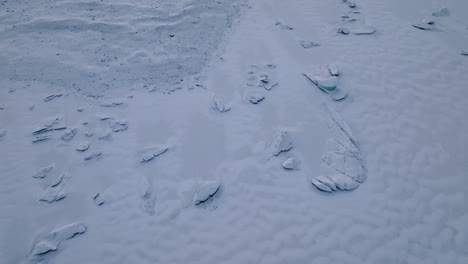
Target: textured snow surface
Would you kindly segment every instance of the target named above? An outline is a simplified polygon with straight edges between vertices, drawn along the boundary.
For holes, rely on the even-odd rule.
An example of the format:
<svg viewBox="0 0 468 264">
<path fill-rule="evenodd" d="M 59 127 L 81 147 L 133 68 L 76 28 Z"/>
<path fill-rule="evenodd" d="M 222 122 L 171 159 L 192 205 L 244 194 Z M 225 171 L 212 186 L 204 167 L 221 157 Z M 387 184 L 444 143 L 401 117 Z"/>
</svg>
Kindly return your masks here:
<svg viewBox="0 0 468 264">
<path fill-rule="evenodd" d="M 468 195 L 467 181 L 468 133 L 468 57 L 461 54 L 468 49 L 468 2 L 463 0 L 429 1 L 373 0 L 244 0 L 105 0 L 93 1 L 47 0 L 0 0 L 0 264 L 31 264 L 132 263 L 146 264 L 227 263 L 407 264 L 468 263 Z M 338 80 L 336 87 L 346 89 L 347 97 L 337 102 L 301 73 Z M 250 102 L 251 94 L 265 97 L 258 105 Z M 412 26 L 417 22 L 434 29 L 421 30 Z M 348 34 L 337 34 L 338 28 L 346 28 Z"/>
</svg>

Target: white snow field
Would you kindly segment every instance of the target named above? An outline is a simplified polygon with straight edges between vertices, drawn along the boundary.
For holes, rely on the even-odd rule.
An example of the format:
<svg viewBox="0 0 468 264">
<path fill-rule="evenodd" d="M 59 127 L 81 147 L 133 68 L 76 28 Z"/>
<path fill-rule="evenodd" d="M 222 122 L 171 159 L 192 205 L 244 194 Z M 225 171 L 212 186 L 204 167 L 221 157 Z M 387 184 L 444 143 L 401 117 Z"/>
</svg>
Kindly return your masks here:
<svg viewBox="0 0 468 264">
<path fill-rule="evenodd" d="M 464 0 L 313 0 L 98 0 L 85 1 L 63 0 L 2 0 L 0 10 L 0 264 L 150 263 L 173 264 L 200 263 L 265 264 L 342 263 L 396 264 L 435 263 L 468 264 L 468 60 L 468 1 Z"/>
</svg>

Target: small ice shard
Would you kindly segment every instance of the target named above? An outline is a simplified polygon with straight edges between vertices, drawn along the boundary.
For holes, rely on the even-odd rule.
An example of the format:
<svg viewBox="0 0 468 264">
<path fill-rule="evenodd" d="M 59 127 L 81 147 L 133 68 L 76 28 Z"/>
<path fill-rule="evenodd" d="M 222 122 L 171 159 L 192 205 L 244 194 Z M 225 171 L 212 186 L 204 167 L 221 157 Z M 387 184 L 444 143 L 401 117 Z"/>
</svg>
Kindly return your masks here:
<svg viewBox="0 0 468 264">
<path fill-rule="evenodd" d="M 326 192 L 330 192 L 330 193 L 334 191 L 328 186 L 324 184 L 316 179 L 313 179 L 312 182 L 313 185 L 320 190 Z"/>
<path fill-rule="evenodd" d="M 39 135 L 35 137 L 32 141 L 34 143 L 45 141 L 49 140 L 50 138 L 51 140 L 51 135 L 47 134 L 48 135 Z"/>
<path fill-rule="evenodd" d="M 462 50 L 461 49 L 460 54 L 464 56 L 468 56 L 468 50 Z"/>
<path fill-rule="evenodd" d="M 50 187 L 56 187 L 61 184 L 61 183 L 63 180 L 65 176 L 65 174 L 62 174 L 54 180 L 51 184 Z"/>
<path fill-rule="evenodd" d="M 49 187 L 43 194 L 40 199 L 40 201 L 46 201 L 50 203 L 64 199 L 67 195 L 67 192 L 63 190 L 64 189 L 59 186 L 55 187 Z"/>
<path fill-rule="evenodd" d="M 95 193 L 93 196 L 93 199 L 96 205 L 100 206 L 104 204 L 105 201 L 101 194 L 98 192 L 99 193 Z"/>
<path fill-rule="evenodd" d="M 86 232 L 87 228 L 84 224 L 80 223 L 72 223 L 56 229 L 50 232 L 40 236 L 34 245 L 31 251 L 31 255 L 43 255 L 51 251 L 57 250 L 62 242 L 66 240 L 70 239 L 79 234 L 82 234 Z"/>
<path fill-rule="evenodd" d="M 307 78 L 313 83 L 321 90 L 329 95 L 333 99 L 337 101 L 344 99 L 347 95 L 347 91 L 338 86 L 339 78 L 336 76 L 320 77 L 322 76 L 315 76 L 305 73 L 302 74 Z"/>
<path fill-rule="evenodd" d="M 128 125 L 126 121 L 118 121 L 114 122 L 111 126 L 112 131 L 115 132 L 119 132 L 126 131 L 128 129 Z"/>
<path fill-rule="evenodd" d="M 211 182 L 207 182 L 200 187 L 196 193 L 194 199 L 194 205 L 198 205 L 207 201 L 212 197 L 215 196 L 219 189 L 220 189 L 221 185 L 218 181 L 209 181 Z"/>
<path fill-rule="evenodd" d="M 344 27 L 340 27 L 339 29 L 338 27 L 337 33 L 345 35 L 347 35 L 351 32 L 350 31 L 349 29 Z"/>
<path fill-rule="evenodd" d="M 297 168 L 299 163 L 297 159 L 291 157 L 287 159 L 282 163 L 282 167 L 287 170 L 293 170 Z"/>
<path fill-rule="evenodd" d="M 73 129 L 67 129 L 61 137 L 62 140 L 67 141 L 71 141 L 76 134 L 78 130 L 75 128 L 71 128 Z"/>
<path fill-rule="evenodd" d="M 89 149 L 90 143 L 85 142 L 87 143 L 81 143 L 79 144 L 74 148 L 78 151 L 83 152 Z"/>
<path fill-rule="evenodd" d="M 55 164 L 53 163 L 49 165 L 49 166 L 41 168 L 38 172 L 31 177 L 35 178 L 44 178 L 52 171 L 55 166 Z"/>
<path fill-rule="evenodd" d="M 152 160 L 156 157 L 157 157 L 163 154 L 168 151 L 169 148 L 164 146 L 162 147 L 156 147 L 145 150 L 142 154 L 140 158 L 140 162 L 144 163 Z"/>
<path fill-rule="evenodd" d="M 44 101 L 47 102 L 53 100 L 55 98 L 61 97 L 63 94 L 61 93 L 56 93 L 52 94 L 44 98 Z"/>
<path fill-rule="evenodd" d="M 125 103 L 122 101 L 105 101 L 100 104 L 101 107 L 115 107 L 123 105 Z"/>
<path fill-rule="evenodd" d="M 321 44 L 317 42 L 307 41 L 301 41 L 300 43 L 303 48 L 305 49 L 309 49 L 315 47 L 321 46 Z"/>
<path fill-rule="evenodd" d="M 360 25 L 362 26 L 358 26 L 352 30 L 353 34 L 358 35 L 370 35 L 375 33 L 376 31 L 376 30 L 373 26 L 369 25 Z"/>
<path fill-rule="evenodd" d="M 439 17 L 444 16 L 448 16 L 450 14 L 449 9 L 444 7 L 445 8 L 442 8 L 438 10 L 433 12 L 432 15 L 432 16 Z"/>
<path fill-rule="evenodd" d="M 213 110 L 217 111 L 222 113 L 227 112 L 231 110 L 231 107 L 225 103 L 222 99 L 213 97 L 212 102 L 212 106 L 211 106 Z"/>
<path fill-rule="evenodd" d="M 287 131 L 280 131 L 275 137 L 271 145 L 271 154 L 275 156 L 277 156 L 282 152 L 286 152 L 290 150 L 293 146 L 291 137 Z"/>
<path fill-rule="evenodd" d="M 102 157 L 102 152 L 95 152 L 90 155 L 85 157 L 84 160 L 87 161 L 88 161 L 99 158 L 101 155 Z"/>
<path fill-rule="evenodd" d="M 0 138 L 3 138 L 5 135 L 6 137 L 7 131 L 6 129 L 0 129 Z"/>
<path fill-rule="evenodd" d="M 339 67 L 338 69 L 337 65 L 333 64 L 329 64 L 328 67 L 328 69 L 331 75 L 334 76 L 339 76 L 340 74 Z"/>
<path fill-rule="evenodd" d="M 333 191 L 336 191 L 337 189 L 337 188 L 333 180 L 326 176 L 320 175 L 322 176 L 319 176 L 315 179 L 317 180 L 328 187 Z"/>
<path fill-rule="evenodd" d="M 257 104 L 264 100 L 266 98 L 262 95 L 258 94 L 254 94 L 249 96 L 249 101 L 253 104 Z"/>
</svg>

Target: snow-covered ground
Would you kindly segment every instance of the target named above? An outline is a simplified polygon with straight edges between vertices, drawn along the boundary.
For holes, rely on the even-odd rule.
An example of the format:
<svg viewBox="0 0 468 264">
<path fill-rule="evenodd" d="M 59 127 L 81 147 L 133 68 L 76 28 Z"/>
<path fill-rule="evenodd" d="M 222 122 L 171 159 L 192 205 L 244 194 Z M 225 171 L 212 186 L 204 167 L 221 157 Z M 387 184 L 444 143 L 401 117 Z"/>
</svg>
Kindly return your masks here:
<svg viewBox="0 0 468 264">
<path fill-rule="evenodd" d="M 468 2 L 464 0 L 378 0 L 291 0 L 153 0 L 104 0 L 87 2 L 56 0 L 3 0 L 0 5 L 0 263 L 296 263 L 468 263 L 468 189 L 464 184 L 468 177 L 468 55 Z"/>
</svg>

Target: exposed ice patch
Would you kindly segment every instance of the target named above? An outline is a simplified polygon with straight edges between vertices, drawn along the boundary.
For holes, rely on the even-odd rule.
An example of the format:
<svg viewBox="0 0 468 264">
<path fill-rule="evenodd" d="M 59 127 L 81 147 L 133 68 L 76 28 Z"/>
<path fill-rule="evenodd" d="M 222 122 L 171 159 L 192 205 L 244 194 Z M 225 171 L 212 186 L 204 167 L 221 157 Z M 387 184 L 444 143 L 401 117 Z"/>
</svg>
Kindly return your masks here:
<svg viewBox="0 0 468 264">
<path fill-rule="evenodd" d="M 43 255 L 52 251 L 55 251 L 59 249 L 60 244 L 64 241 L 74 237 L 75 235 L 82 234 L 86 232 L 87 228 L 84 224 L 80 223 L 72 223 L 56 229 L 49 232 L 43 235 L 39 235 L 32 248 L 31 253 L 34 256 Z"/>
<path fill-rule="evenodd" d="M 53 163 L 48 166 L 42 168 L 31 177 L 35 178 L 44 178 L 54 169 L 55 165 L 54 163 Z"/>
<path fill-rule="evenodd" d="M 310 73 L 303 73 L 304 76 L 314 84 L 321 90 L 329 95 L 333 99 L 337 101 L 344 99 L 347 95 L 347 91 L 339 85 L 339 77 L 338 77 L 340 73 L 337 67 L 333 65 L 324 65 L 326 66 L 317 67 L 313 69 Z"/>
<path fill-rule="evenodd" d="M 350 128 L 338 113 L 329 108 L 329 119 L 327 119 L 327 124 L 333 136 L 326 141 L 326 151 L 322 158 L 323 163 L 326 168 L 328 168 L 327 173 L 312 180 L 312 183 L 319 189 L 326 192 L 332 192 L 338 190 L 352 190 L 358 187 L 360 183 L 364 182 L 367 177 L 367 171 L 362 160 L 357 142 L 352 133 Z"/>
<path fill-rule="evenodd" d="M 289 151 L 293 146 L 292 140 L 288 132 L 286 131 L 280 131 L 275 137 L 270 147 L 270 153 L 275 156 L 278 156 L 280 153 Z"/>
<path fill-rule="evenodd" d="M 194 198 L 194 204 L 197 205 L 207 202 L 209 199 L 216 195 L 216 194 L 219 190 L 221 186 L 220 182 L 218 181 L 208 181 L 210 182 L 205 182 L 197 191 Z"/>
</svg>

